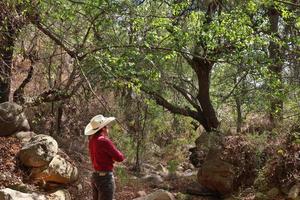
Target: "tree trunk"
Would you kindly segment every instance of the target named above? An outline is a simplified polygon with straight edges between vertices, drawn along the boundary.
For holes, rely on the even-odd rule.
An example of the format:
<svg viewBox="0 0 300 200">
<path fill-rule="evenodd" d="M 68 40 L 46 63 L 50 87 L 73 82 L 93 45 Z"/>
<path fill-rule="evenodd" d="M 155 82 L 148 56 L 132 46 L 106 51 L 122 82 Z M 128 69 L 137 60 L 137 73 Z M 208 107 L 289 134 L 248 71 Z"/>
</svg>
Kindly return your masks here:
<svg viewBox="0 0 300 200">
<path fill-rule="evenodd" d="M 56 126 L 57 124 L 56 128 L 56 132 L 57 136 L 60 136 L 61 134 L 62 122 L 63 110 L 63 106 L 64 106 L 63 102 L 59 102 L 58 105 L 57 111 Z"/>
<path fill-rule="evenodd" d="M 202 124 L 206 131 L 211 131 L 218 128 L 219 124 L 215 111 L 211 102 L 209 90 L 210 86 L 210 73 L 213 65 L 214 64 L 204 59 L 194 57 L 193 60 L 193 66 L 192 66 L 197 75 L 198 81 L 198 93 L 197 98 L 201 106 L 204 118 L 205 118 L 203 124 Z"/>
<path fill-rule="evenodd" d="M 279 46 L 276 42 L 272 41 L 270 41 L 269 48 L 269 56 L 272 62 L 272 63 L 269 67 L 269 69 L 272 74 L 273 79 L 271 81 L 271 89 L 270 94 L 272 94 L 271 98 L 270 99 L 270 112 L 269 114 L 271 123 L 275 126 L 278 122 L 282 120 L 283 101 L 280 96 L 283 87 L 282 82 L 282 64 L 280 60 L 280 51 Z M 270 22 L 270 34 L 278 35 L 279 21 L 279 14 L 275 7 L 273 7 L 269 9 L 268 14 Z M 272 82 L 275 81 L 279 81 L 279 84 L 274 85 Z M 279 92 L 279 96 L 274 96 L 272 95 L 278 94 Z"/>
<path fill-rule="evenodd" d="M 10 89 L 11 83 L 12 61 L 14 49 L 15 37 L 16 32 L 15 31 L 12 24 L 7 20 L 0 19 L 0 29 L 1 33 L 0 38 L 0 103 L 4 102 L 9 101 Z"/>
<path fill-rule="evenodd" d="M 236 128 L 237 133 L 240 133 L 241 132 L 242 120 L 242 114 L 241 101 L 240 97 L 236 96 L 234 96 L 235 101 L 236 105 L 236 109 L 237 115 L 236 123 L 237 129 Z"/>
</svg>

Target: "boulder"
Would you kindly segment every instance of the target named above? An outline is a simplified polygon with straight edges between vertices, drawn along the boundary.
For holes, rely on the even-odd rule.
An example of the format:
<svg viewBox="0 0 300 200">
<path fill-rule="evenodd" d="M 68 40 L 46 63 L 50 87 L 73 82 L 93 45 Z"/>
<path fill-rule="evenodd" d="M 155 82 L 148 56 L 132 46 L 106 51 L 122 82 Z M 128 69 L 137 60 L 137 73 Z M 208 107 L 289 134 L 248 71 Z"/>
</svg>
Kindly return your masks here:
<svg viewBox="0 0 300 200">
<path fill-rule="evenodd" d="M 156 186 L 163 182 L 163 180 L 161 176 L 156 174 L 149 174 L 151 175 L 147 175 L 143 177 L 142 176 L 142 181 L 154 186 Z"/>
<path fill-rule="evenodd" d="M 22 132 L 17 132 L 13 135 L 17 138 L 24 144 L 30 141 L 32 137 L 36 136 L 37 135 L 33 132 L 29 131 L 20 131 Z"/>
<path fill-rule="evenodd" d="M 170 193 L 166 191 L 162 190 L 158 190 L 148 195 L 141 197 L 133 199 L 135 200 L 175 200 L 175 197 Z"/>
<path fill-rule="evenodd" d="M 59 190 L 49 195 L 47 195 L 47 198 L 50 200 L 71 200 L 71 196 L 69 192 L 66 190 Z"/>
<path fill-rule="evenodd" d="M 190 162 L 195 166 L 193 167 L 201 167 L 201 166 L 206 159 L 210 159 L 215 157 L 217 155 L 222 151 L 222 144 L 224 140 L 224 136 L 222 136 L 219 132 L 215 131 L 216 132 L 209 132 L 211 133 L 203 132 L 195 141 L 195 147 L 188 149 L 191 153 L 189 158 Z"/>
<path fill-rule="evenodd" d="M 138 197 L 143 197 L 147 195 L 145 191 L 144 190 L 142 191 L 138 191 L 137 193 Z"/>
<path fill-rule="evenodd" d="M 31 178 L 37 180 L 37 181 L 41 180 L 41 181 L 54 183 L 65 184 L 71 183 L 77 180 L 78 178 L 78 170 L 76 166 L 67 159 L 66 159 L 59 155 L 56 155 L 49 164 L 48 167 L 32 168 L 31 173 Z"/>
<path fill-rule="evenodd" d="M 22 148 L 19 153 L 19 157 L 22 163 L 27 166 L 30 167 L 42 167 L 48 165 L 56 154 L 57 154 L 58 150 L 58 145 L 55 139 L 54 139 L 50 136 L 41 134 L 35 136 L 30 139 L 28 143 L 25 144 Z"/>
<path fill-rule="evenodd" d="M 35 193 L 25 193 L 10 189 L 11 188 L 7 188 L 0 190 L 0 200 L 25 200 L 23 199 L 30 200 L 47 200 L 46 196 L 44 195 L 39 194 Z"/>
<path fill-rule="evenodd" d="M 20 192 L 26 193 L 30 193 L 34 191 L 33 190 L 32 185 L 26 184 L 22 182 L 18 183 L 15 183 L 11 185 L 9 185 L 6 187 Z"/>
<path fill-rule="evenodd" d="M 35 193 L 26 193 L 15 190 L 9 188 L 5 188 L 1 190 L 0 191 L 0 200 L 71 200 L 71 196 L 69 192 L 66 190 L 59 190 L 55 192 L 48 195 Z"/>
<path fill-rule="evenodd" d="M 15 103 L 9 102 L 5 102 L 0 104 L 0 136 L 8 136 L 18 131 L 29 131 L 30 127 L 28 121 L 23 112 L 23 110 L 21 106 Z"/>
<path fill-rule="evenodd" d="M 199 169 L 198 174 L 198 182 L 202 185 L 206 187 L 208 189 L 214 192 L 216 192 L 222 195 L 226 195 L 231 193 L 233 188 L 234 174 L 234 167 L 230 164 L 221 160 L 217 159 L 211 159 L 213 160 L 208 160 L 204 162 L 203 166 Z"/>
</svg>

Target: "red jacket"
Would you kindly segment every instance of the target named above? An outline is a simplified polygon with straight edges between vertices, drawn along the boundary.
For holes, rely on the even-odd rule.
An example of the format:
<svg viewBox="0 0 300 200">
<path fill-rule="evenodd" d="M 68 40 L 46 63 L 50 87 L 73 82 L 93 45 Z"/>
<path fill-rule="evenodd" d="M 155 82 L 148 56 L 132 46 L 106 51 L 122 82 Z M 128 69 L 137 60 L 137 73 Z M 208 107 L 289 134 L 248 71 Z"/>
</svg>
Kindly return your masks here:
<svg viewBox="0 0 300 200">
<path fill-rule="evenodd" d="M 123 155 L 114 145 L 109 138 L 106 137 L 102 135 L 94 135 L 90 138 L 89 143 L 89 149 L 90 155 L 94 169 L 97 171 L 112 171 L 113 169 L 113 165 L 114 161 L 116 161 L 120 162 L 124 160 L 124 156 Z"/>
</svg>

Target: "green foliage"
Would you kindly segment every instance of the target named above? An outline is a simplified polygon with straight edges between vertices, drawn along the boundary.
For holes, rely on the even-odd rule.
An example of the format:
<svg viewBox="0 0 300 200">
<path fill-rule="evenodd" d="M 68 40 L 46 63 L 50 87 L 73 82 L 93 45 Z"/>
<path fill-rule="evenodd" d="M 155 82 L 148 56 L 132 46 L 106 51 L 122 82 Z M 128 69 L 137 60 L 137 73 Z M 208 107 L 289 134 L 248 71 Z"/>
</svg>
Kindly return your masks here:
<svg viewBox="0 0 300 200">
<path fill-rule="evenodd" d="M 109 134 L 112 139 L 116 144 L 118 148 L 119 149 L 126 155 L 126 159 L 129 161 L 131 161 L 134 159 L 135 155 L 134 143 L 133 138 L 129 137 L 119 125 L 114 125 L 111 130 Z"/>
<path fill-rule="evenodd" d="M 179 163 L 179 161 L 177 160 L 171 160 L 169 161 L 168 161 L 167 165 L 167 169 L 168 169 L 170 173 L 175 173 L 178 167 Z"/>
<path fill-rule="evenodd" d="M 130 180 L 129 181 L 129 176 L 127 171 L 124 167 L 116 166 L 114 172 L 115 172 L 115 176 L 118 177 L 119 182 L 121 185 L 122 186 L 127 185 Z"/>
</svg>

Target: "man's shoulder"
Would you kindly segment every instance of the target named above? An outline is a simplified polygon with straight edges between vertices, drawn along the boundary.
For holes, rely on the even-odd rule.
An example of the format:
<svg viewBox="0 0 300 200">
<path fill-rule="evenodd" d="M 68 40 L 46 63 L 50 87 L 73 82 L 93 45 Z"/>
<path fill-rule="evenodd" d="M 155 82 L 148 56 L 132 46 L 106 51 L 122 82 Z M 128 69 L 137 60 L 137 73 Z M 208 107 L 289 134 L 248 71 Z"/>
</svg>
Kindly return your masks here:
<svg viewBox="0 0 300 200">
<path fill-rule="evenodd" d="M 109 138 L 103 136 L 99 136 L 97 139 L 98 142 L 105 142 L 105 143 L 109 142 L 110 144 L 111 140 L 110 142 Z"/>
</svg>

